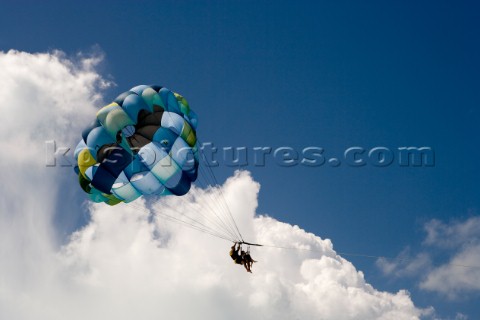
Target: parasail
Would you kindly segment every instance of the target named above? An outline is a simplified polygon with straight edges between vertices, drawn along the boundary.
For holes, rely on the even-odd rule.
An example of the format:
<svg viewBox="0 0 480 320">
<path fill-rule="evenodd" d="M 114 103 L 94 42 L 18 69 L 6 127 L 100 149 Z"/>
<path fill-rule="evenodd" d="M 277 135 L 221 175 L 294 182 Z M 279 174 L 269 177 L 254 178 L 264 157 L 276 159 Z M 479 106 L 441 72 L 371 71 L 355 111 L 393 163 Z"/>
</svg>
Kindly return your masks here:
<svg viewBox="0 0 480 320">
<path fill-rule="evenodd" d="M 130 202 L 143 195 L 184 195 L 189 191 L 192 182 L 196 180 L 199 162 L 196 136 L 197 116 L 190 108 L 186 100 L 180 95 L 160 86 L 139 85 L 121 94 L 110 104 L 100 109 L 97 113 L 95 121 L 83 131 L 82 138 L 75 149 L 76 169 L 80 185 L 93 202 L 104 202 L 110 205 L 114 205 L 120 202 Z"/>
<path fill-rule="evenodd" d="M 74 153 L 77 163 L 75 168 L 80 186 L 92 201 L 113 205 L 125 203 L 140 210 L 146 210 L 140 205 L 136 205 L 134 200 L 142 196 L 151 199 L 167 196 L 181 196 L 187 194 L 195 181 L 203 185 L 210 200 L 203 210 L 197 210 L 187 199 L 182 202 L 183 207 L 190 207 L 187 213 L 164 200 L 162 203 L 163 211 L 157 213 L 172 221 L 178 222 L 192 228 L 229 241 L 243 242 L 243 238 L 219 187 L 220 197 L 213 190 L 218 184 L 212 170 L 208 165 L 204 169 L 200 164 L 200 153 L 197 135 L 198 116 L 191 110 L 187 101 L 181 95 L 161 86 L 151 85 L 139 85 L 121 94 L 111 103 L 99 110 L 93 123 L 85 129 Z"/>
</svg>

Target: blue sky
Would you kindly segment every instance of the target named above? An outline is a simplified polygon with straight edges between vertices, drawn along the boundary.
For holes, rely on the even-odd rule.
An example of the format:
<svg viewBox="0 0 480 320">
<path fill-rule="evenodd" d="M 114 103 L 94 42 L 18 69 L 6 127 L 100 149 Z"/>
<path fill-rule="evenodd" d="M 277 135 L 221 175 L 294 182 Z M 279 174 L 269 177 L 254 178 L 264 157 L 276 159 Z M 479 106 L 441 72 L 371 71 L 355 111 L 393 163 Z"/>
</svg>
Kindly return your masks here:
<svg viewBox="0 0 480 320">
<path fill-rule="evenodd" d="M 442 221 L 446 227 L 478 216 L 480 208 L 478 126 L 480 118 L 479 104 L 480 44 L 479 6 L 473 2 L 371 1 L 367 3 L 340 1 L 335 2 L 251 1 L 159 1 L 47 2 L 11 1 L 0 5 L 0 51 L 14 49 L 33 53 L 60 50 L 71 58 L 79 52 L 105 55 L 99 72 L 117 85 L 105 91 L 104 100 L 109 102 L 118 94 L 138 84 L 161 84 L 184 95 L 200 118 L 199 134 L 202 140 L 214 142 L 218 146 L 288 146 L 299 150 L 311 146 L 324 148 L 326 158 L 339 157 L 350 147 L 359 146 L 368 150 L 379 145 L 395 151 L 398 147 L 427 146 L 435 150 L 435 165 L 431 167 L 399 167 L 396 161 L 388 167 L 351 167 L 347 165 L 311 167 L 279 167 L 270 159 L 265 167 L 244 166 L 261 185 L 258 213 L 266 213 L 281 221 L 295 224 L 323 238 L 331 238 L 337 251 L 394 257 L 409 246 L 412 261 L 421 252 L 429 253 L 437 264 L 447 261 L 453 253 L 425 246 L 425 225 L 434 218 Z M 406 288 L 420 307 L 434 306 L 440 316 L 453 317 L 458 311 L 473 318 L 480 310 L 475 302 L 480 296 L 478 290 L 468 290 L 453 298 L 419 288 L 422 273 L 406 277 L 386 276 L 372 258 L 347 257 L 377 289 L 393 291 Z M 59 233 L 68 233 L 86 223 L 86 217 L 78 213 L 76 218 L 58 218 Z M 235 167 L 221 166 L 213 170 L 221 182 L 233 174 Z M 71 185 L 75 189 L 76 180 L 73 173 Z M 74 200 L 79 206 L 83 200 L 80 196 Z"/>
</svg>

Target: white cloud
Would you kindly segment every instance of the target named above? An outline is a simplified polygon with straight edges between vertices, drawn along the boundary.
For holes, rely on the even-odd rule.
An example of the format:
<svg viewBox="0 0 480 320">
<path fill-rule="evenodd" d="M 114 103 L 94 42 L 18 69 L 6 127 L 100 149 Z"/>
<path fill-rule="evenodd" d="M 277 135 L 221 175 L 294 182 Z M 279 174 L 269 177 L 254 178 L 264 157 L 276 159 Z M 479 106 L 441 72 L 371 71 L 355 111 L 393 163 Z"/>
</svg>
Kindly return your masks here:
<svg viewBox="0 0 480 320">
<path fill-rule="evenodd" d="M 72 146 L 82 128 L 94 114 L 94 105 L 100 98 L 97 88 L 105 84 L 94 68 L 93 59 L 73 63 L 60 54 L 32 54 L 10 51 L 0 54 L 0 111 L 6 120 L 0 128 L 3 138 L 0 146 L 5 150 L 0 157 L 3 170 L 0 192 L 5 198 L 0 204 L 0 319 L 23 319 L 189 319 L 196 318 L 221 319 L 416 319 L 430 310 L 416 309 L 407 291 L 392 293 L 378 291 L 366 282 L 362 273 L 349 262 L 335 253 L 331 241 L 320 238 L 297 227 L 255 214 L 259 185 L 245 172 L 238 172 L 219 189 L 193 189 L 188 203 L 180 198 L 167 199 L 168 204 L 156 203 L 150 212 L 141 199 L 133 205 L 106 206 L 102 204 L 90 206 L 91 220 L 84 228 L 76 232 L 62 248 L 58 247 L 58 233 L 52 222 L 60 200 L 68 202 L 74 193 L 81 193 L 69 168 L 46 168 L 44 164 L 44 139 L 55 139 Z M 253 266 L 254 274 L 248 274 L 228 257 L 229 243 L 166 221 L 158 214 L 168 212 L 168 205 L 179 211 L 195 210 L 199 218 L 207 211 L 205 202 L 221 196 L 225 198 L 244 236 L 252 241 L 314 250 L 285 250 L 267 247 L 254 249 L 253 255 L 259 262 Z"/>
<path fill-rule="evenodd" d="M 447 248 L 452 248 L 480 242 L 480 216 L 474 216 L 464 221 L 454 221 L 448 224 L 445 223 L 436 219 L 431 220 L 425 224 L 424 228 L 427 234 L 424 242 L 426 245 Z"/>
<path fill-rule="evenodd" d="M 58 262 L 53 258 L 57 243 L 56 234 L 52 222 L 55 217 L 55 211 L 60 196 L 70 200 L 69 192 L 63 189 L 66 169 L 70 173 L 71 168 L 45 168 L 45 140 L 54 139 L 65 145 L 72 145 L 77 138 L 79 130 L 86 125 L 95 109 L 94 104 L 101 98 L 96 88 L 106 85 L 100 76 L 89 66 L 78 65 L 66 59 L 61 53 L 45 54 L 33 54 L 13 51 L 0 52 L 0 112 L 3 120 L 0 126 L 0 158 L 1 178 L 0 193 L 2 197 L 0 204 L 0 315 L 14 308 L 22 309 L 22 305 L 37 300 L 27 291 L 48 285 L 45 280 L 55 276 L 55 266 Z"/>
<path fill-rule="evenodd" d="M 460 293 L 480 292 L 480 217 L 472 217 L 463 221 L 458 221 L 448 224 L 435 220 L 426 224 L 425 229 L 427 233 L 425 243 L 433 247 L 437 247 L 454 250 L 453 251 L 448 262 L 431 270 L 420 284 L 420 288 L 440 293 L 450 298 L 456 298 Z"/>
<path fill-rule="evenodd" d="M 466 320 L 468 319 L 468 315 L 467 317 L 466 315 L 461 313 L 457 313 L 455 317 L 455 320 Z"/>
<path fill-rule="evenodd" d="M 411 251 L 409 247 L 407 247 L 394 258 L 395 259 L 381 258 L 377 259 L 376 264 L 381 270 L 385 275 L 398 277 L 413 276 L 417 276 L 419 272 L 423 272 L 429 269 L 431 265 L 431 259 L 429 254 L 422 252 L 414 256 L 411 255 Z"/>
<path fill-rule="evenodd" d="M 434 219 L 425 223 L 424 228 L 426 233 L 422 249 L 419 253 L 412 255 L 409 248 L 404 249 L 394 260 L 382 258 L 377 260 L 377 265 L 385 275 L 400 277 L 420 277 L 419 287 L 424 290 L 436 292 L 449 298 L 453 299 L 464 293 L 480 292 L 480 217 L 474 216 L 464 220 L 458 220 L 447 223 Z M 445 256 L 448 262 L 435 263 L 436 260 L 445 260 Z"/>
</svg>

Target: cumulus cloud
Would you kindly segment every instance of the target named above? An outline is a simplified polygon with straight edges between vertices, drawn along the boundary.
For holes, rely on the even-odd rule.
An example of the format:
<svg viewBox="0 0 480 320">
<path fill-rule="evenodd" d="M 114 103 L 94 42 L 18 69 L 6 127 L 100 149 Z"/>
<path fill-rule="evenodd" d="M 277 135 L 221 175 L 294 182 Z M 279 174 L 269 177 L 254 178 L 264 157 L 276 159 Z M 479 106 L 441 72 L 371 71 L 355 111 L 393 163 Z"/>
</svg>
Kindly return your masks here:
<svg viewBox="0 0 480 320">
<path fill-rule="evenodd" d="M 132 205 L 123 204 L 113 207 L 102 205 L 85 205 L 82 209 L 90 213 L 89 223 L 71 235 L 66 243 L 60 243 L 59 230 L 53 222 L 60 199 L 64 202 L 73 201 L 71 211 L 80 210 L 74 205 L 75 193 L 82 197 L 70 168 L 46 168 L 44 160 L 45 140 L 56 139 L 67 145 L 74 145 L 81 129 L 93 115 L 101 99 L 100 90 L 106 84 L 95 71 L 95 57 L 74 62 L 59 53 L 37 54 L 10 51 L 0 54 L 1 114 L 9 120 L 0 127 L 2 153 L 0 160 L 3 169 L 0 194 L 5 197 L 0 204 L 0 319 L 190 319 L 194 318 L 223 319 L 417 319 L 431 311 L 416 308 L 406 290 L 393 293 L 379 291 L 366 282 L 363 273 L 335 252 L 331 241 L 306 232 L 300 228 L 256 213 L 259 186 L 247 172 L 238 172 L 221 187 L 206 189 L 194 188 L 187 198 L 169 198 L 148 204 L 141 198 Z M 233 264 L 228 254 L 230 243 L 165 220 L 162 215 L 195 210 L 200 220 L 209 214 L 204 204 L 213 198 L 224 197 L 244 236 L 252 241 L 294 247 L 303 250 L 285 250 L 268 247 L 253 250 L 253 257 L 260 261 L 254 265 L 252 275 Z"/>
<path fill-rule="evenodd" d="M 451 250 L 450 258 L 448 262 L 432 269 L 420 284 L 420 288 L 440 293 L 452 298 L 457 297 L 460 293 L 476 292 L 480 292 L 480 217 L 475 216 L 463 221 L 456 221 L 449 224 L 444 223 L 437 220 L 433 220 L 426 224 L 425 229 L 427 233 L 425 243 L 430 246 L 434 246 Z"/>
<path fill-rule="evenodd" d="M 479 241 L 480 236 L 480 217 L 474 216 L 468 219 L 459 221 L 454 221 L 448 224 L 436 219 L 434 219 L 426 223 L 424 227 L 426 233 L 426 237 L 424 241 L 425 245 L 435 246 L 445 248 L 454 248 L 459 246 L 468 245 Z"/>
<path fill-rule="evenodd" d="M 400 277 L 410 277 L 417 276 L 418 273 L 430 268 L 432 262 L 429 254 L 422 252 L 416 255 L 412 255 L 410 247 L 407 247 L 402 251 L 393 259 L 384 258 L 384 257 L 377 259 L 376 264 L 381 270 L 383 274 L 391 276 Z"/>
<path fill-rule="evenodd" d="M 107 85 L 95 71 L 91 59 L 85 65 L 80 59 L 77 63 L 69 60 L 60 52 L 48 54 L 31 54 L 14 50 L 0 53 L 0 110 L 3 120 L 0 126 L 0 158 L 1 178 L 0 193 L 2 197 L 0 207 L 0 318 L 7 319 L 1 315 L 12 308 L 22 309 L 22 304 L 36 301 L 35 297 L 29 294 L 28 290 L 47 285 L 45 279 L 52 275 L 56 262 L 54 255 L 58 242 L 53 222 L 59 198 L 71 199 L 65 185 L 65 171 L 49 169 L 45 165 L 45 140 L 54 139 L 67 145 L 72 145 L 81 127 L 85 125 L 101 98 L 98 89 Z M 22 317 L 18 315 L 10 319 L 27 319 L 33 317 Z"/>
<path fill-rule="evenodd" d="M 467 219 L 454 221 L 446 223 L 436 219 L 429 221 L 424 225 L 425 235 L 422 251 L 416 254 L 411 254 L 410 249 L 406 248 L 393 260 L 383 258 L 377 260 L 377 265 L 386 275 L 400 277 L 420 277 L 419 287 L 424 290 L 436 292 L 452 299 L 457 298 L 460 294 L 480 291 L 480 217 L 474 216 Z M 434 262 L 440 260 L 447 262 Z"/>
</svg>

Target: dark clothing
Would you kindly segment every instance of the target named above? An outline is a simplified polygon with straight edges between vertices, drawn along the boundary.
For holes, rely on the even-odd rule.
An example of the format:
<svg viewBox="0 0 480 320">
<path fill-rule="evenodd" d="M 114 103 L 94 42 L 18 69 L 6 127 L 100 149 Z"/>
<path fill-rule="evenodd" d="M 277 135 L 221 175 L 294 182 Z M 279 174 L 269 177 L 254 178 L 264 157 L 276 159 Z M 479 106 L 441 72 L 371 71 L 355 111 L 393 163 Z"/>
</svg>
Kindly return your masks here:
<svg viewBox="0 0 480 320">
<path fill-rule="evenodd" d="M 230 255 L 232 259 L 237 264 L 243 264 L 241 256 L 239 255 L 237 250 L 233 247 L 232 248 L 230 251 Z"/>
<path fill-rule="evenodd" d="M 236 259 L 234 260 L 236 264 L 243 264 L 243 260 L 242 257 L 237 255 Z"/>
<path fill-rule="evenodd" d="M 251 273 L 251 269 L 250 271 L 251 266 L 255 261 L 250 257 L 249 251 L 245 252 L 246 251 L 241 250 L 241 244 L 239 244 L 235 243 L 231 248 L 229 255 L 236 264 L 244 265 L 245 269 L 249 272 Z"/>
</svg>

